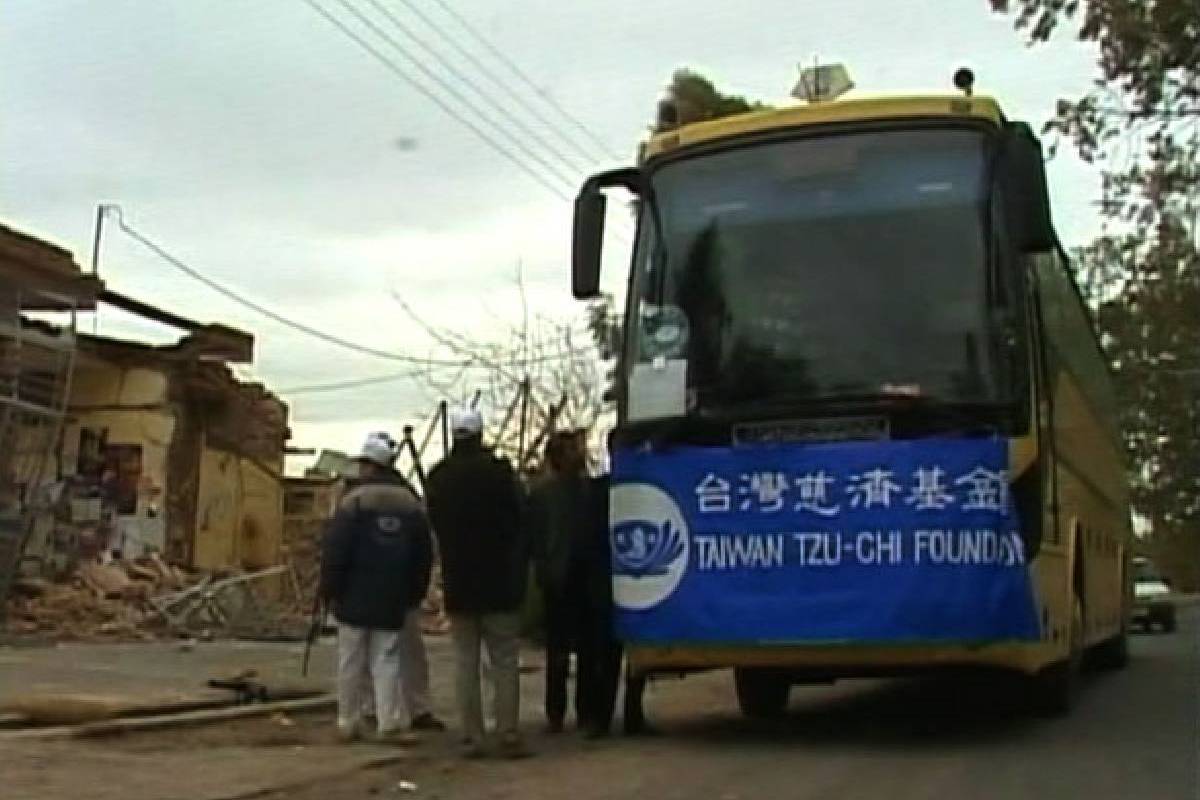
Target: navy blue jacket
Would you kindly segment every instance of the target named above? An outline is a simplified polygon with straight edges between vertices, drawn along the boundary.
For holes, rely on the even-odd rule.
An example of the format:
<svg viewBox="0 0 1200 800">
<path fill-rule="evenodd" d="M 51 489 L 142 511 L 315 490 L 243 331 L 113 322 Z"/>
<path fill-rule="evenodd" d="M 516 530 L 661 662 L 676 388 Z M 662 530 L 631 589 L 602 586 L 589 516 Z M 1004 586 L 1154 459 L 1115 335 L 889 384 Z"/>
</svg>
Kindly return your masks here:
<svg viewBox="0 0 1200 800">
<path fill-rule="evenodd" d="M 321 576 L 321 594 L 339 622 L 358 627 L 387 630 L 401 630 L 407 610 L 419 605 L 428 590 L 432 560 L 432 550 L 430 526 L 421 501 L 399 474 L 369 478 L 358 484 L 345 495 L 329 525 L 324 542 Z"/>
</svg>

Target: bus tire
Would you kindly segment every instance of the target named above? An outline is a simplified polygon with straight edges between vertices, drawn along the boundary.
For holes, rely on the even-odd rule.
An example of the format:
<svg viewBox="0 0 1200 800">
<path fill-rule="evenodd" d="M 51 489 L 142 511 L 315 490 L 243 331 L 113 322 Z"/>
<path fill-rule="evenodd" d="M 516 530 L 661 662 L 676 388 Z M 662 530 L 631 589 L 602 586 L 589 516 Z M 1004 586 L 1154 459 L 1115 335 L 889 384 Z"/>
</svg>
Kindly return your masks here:
<svg viewBox="0 0 1200 800">
<path fill-rule="evenodd" d="M 1126 668 L 1129 662 L 1128 633 L 1123 629 L 1120 634 L 1101 643 L 1094 648 L 1091 659 L 1096 668 L 1104 670 L 1118 670 Z"/>
<path fill-rule="evenodd" d="M 790 678 L 780 671 L 764 668 L 735 668 L 734 672 L 735 686 L 739 708 L 745 717 L 753 719 L 768 719 L 780 717 L 787 707 L 791 686 Z"/>
<path fill-rule="evenodd" d="M 1069 634 L 1069 649 L 1067 658 L 1043 669 L 1033 679 L 1033 697 L 1036 711 L 1043 716 L 1060 717 L 1068 715 L 1074 706 L 1079 690 L 1081 668 L 1083 657 L 1083 604 L 1076 593 L 1073 597 L 1073 608 Z"/>
</svg>

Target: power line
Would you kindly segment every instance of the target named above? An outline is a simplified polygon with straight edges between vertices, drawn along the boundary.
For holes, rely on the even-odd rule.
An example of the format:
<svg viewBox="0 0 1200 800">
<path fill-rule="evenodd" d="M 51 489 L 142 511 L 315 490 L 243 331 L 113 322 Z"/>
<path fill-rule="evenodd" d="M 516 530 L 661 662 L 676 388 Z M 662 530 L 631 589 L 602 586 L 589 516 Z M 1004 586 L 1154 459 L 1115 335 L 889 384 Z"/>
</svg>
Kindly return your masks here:
<svg viewBox="0 0 1200 800">
<path fill-rule="evenodd" d="M 333 345 L 362 354 L 378 358 L 418 365 L 426 368 L 410 374 L 421 374 L 431 367 L 475 368 L 506 367 L 526 368 L 535 364 L 569 360 L 581 356 L 581 350 L 571 348 L 567 352 L 523 358 L 504 356 L 493 358 L 464 347 L 464 357 L 457 360 L 415 357 L 381 350 L 349 341 L 288 318 L 242 295 L 196 270 L 136 230 L 125 221 L 121 208 L 115 205 L 104 206 L 106 213 L 114 215 L 122 232 L 178 270 L 231 300 L 280 324 Z M 407 304 L 397 296 L 397 300 L 407 309 Z M 385 376 L 389 379 L 398 379 L 398 375 Z M 427 325 L 417 317 L 419 325 Z"/>
<path fill-rule="evenodd" d="M 280 324 L 344 349 L 383 359 L 430 366 L 450 366 L 457 367 L 469 365 L 470 362 L 419 358 L 381 350 L 358 344 L 324 332 L 300 322 L 295 321 L 242 296 L 235 291 L 207 277 L 171 254 L 127 224 L 117 207 L 108 207 L 116 214 L 119 227 L 124 233 L 180 271 L 229 299 L 275 321 Z"/>
<path fill-rule="evenodd" d="M 561 115 L 611 158 L 619 162 L 625 160 L 623 156 L 615 155 L 608 145 L 600 139 L 585 125 L 564 108 L 550 95 L 541 88 L 511 59 L 492 43 L 467 20 L 443 0 L 434 0 L 438 5 L 478 42 L 500 61 L 539 97 Z"/>
<path fill-rule="evenodd" d="M 297 395 L 330 392 L 389 383 L 414 378 L 425 374 L 425 370 L 413 370 L 404 372 L 388 374 L 365 378 L 336 382 L 305 385 L 277 390 L 277 394 L 293 396 Z"/>
<path fill-rule="evenodd" d="M 427 53 L 451 75 L 474 92 L 478 97 L 523 134 L 531 139 L 564 166 L 570 174 L 583 172 L 591 167 L 581 167 L 561 151 L 555 143 L 546 139 L 535 129 L 531 127 L 508 107 L 496 100 L 494 96 L 461 70 L 451 61 L 378 0 L 366 0 L 394 25 Z M 422 19 L 427 20 L 419 8 L 405 1 L 409 8 Z M 591 156 L 585 156 L 586 161 L 590 162 L 594 160 Z M 494 120 L 493 125 L 499 126 Z"/>
<path fill-rule="evenodd" d="M 561 199 L 571 202 L 574 198 L 526 163 L 504 144 L 499 143 L 490 135 L 457 111 L 434 92 L 407 73 L 390 58 L 382 53 L 369 42 L 313 0 L 303 0 L 307 5 L 380 62 L 389 70 L 418 91 L 450 116 L 473 132 L 494 150 Z M 455 89 L 417 60 L 369 19 L 345 0 L 337 0 L 340 4 L 381 38 L 388 42 L 411 63 L 457 97 L 478 116 L 487 118 Z M 564 177 L 505 129 L 492 122 L 493 126 L 517 145 L 519 149 L 550 170 L 558 180 L 573 184 L 573 180 Z M 629 223 L 623 221 L 621 230 L 614 233 L 625 244 L 633 244 L 627 232 Z M 583 126 L 556 102 L 550 101 L 562 114 L 577 126 Z M 520 76 L 538 91 L 522 72 Z M 520 69 L 512 65 L 513 70 Z"/>
<path fill-rule="evenodd" d="M 469 87 L 500 114 L 562 162 L 568 170 L 578 171 L 578 167 L 539 134 L 529 128 L 522 120 L 496 101 L 483 89 L 413 31 L 377 0 L 366 0 L 407 36 L 411 40 L 415 42 L 448 71 Z M 403 4 L 474 65 L 526 108 L 541 119 L 552 130 L 569 143 L 575 144 L 574 140 L 564 134 L 550 121 L 526 104 L 520 96 L 468 51 L 460 45 L 414 4 L 409 0 L 401 0 Z M 627 244 L 632 244 L 631 238 L 627 235 L 628 223 L 622 220 L 622 230 L 616 232 L 616 236 Z M 466 102 L 462 95 L 438 76 L 432 76 L 441 85 L 454 93 L 456 97 Z M 583 125 L 558 104 L 554 104 L 557 110 L 577 126 Z M 499 124 L 493 121 L 492 125 L 514 141 L 520 142 Z M 411 62 L 413 57 L 401 49 L 394 41 L 389 39 Z M 429 75 L 429 69 L 419 62 L 413 62 Z M 594 157 L 583 149 L 584 157 L 590 161 Z M 566 181 L 574 187 L 573 178 L 567 177 Z M 510 67 L 525 76 L 513 63 Z M 544 166 L 549 166 L 539 157 L 535 158 Z M 534 93 L 541 96 L 540 90 L 533 86 Z M 363 19 L 362 15 L 351 10 L 358 18 Z M 562 173 L 555 172 L 556 176 L 562 179 Z M 600 143 L 601 150 L 606 151 L 604 144 Z M 338 0 L 345 6 L 347 0 Z M 485 43 L 490 48 L 495 48 L 489 43 Z M 530 153 L 523 146 L 523 152 Z M 378 29 L 371 26 L 378 33 Z"/>
<path fill-rule="evenodd" d="M 555 133 L 565 143 L 584 159 L 589 162 L 596 160 L 597 153 L 580 144 L 578 140 L 568 135 L 544 112 L 531 103 L 478 58 L 474 53 L 464 46 L 440 24 L 411 0 L 399 0 L 402 4 L 421 20 L 438 36 L 447 43 L 462 57 L 483 74 L 495 85 L 529 114 Z M 605 148 L 601 146 L 598 153 L 606 160 L 610 157 Z"/>
<path fill-rule="evenodd" d="M 385 67 L 441 109 L 445 113 L 470 130 L 486 144 L 538 183 L 561 199 L 570 200 L 570 196 L 540 173 L 530 167 L 510 150 L 459 112 L 435 93 L 408 74 L 390 58 L 382 53 L 367 41 L 313 0 L 303 0 L 306 4 L 341 32 L 365 50 Z"/>
<path fill-rule="evenodd" d="M 403 45 L 347 0 L 336 1 L 376 35 L 387 43 L 411 65 L 427 78 L 447 92 L 480 120 L 486 120 L 493 130 L 505 138 L 512 146 L 553 175 L 558 180 L 571 187 L 577 179 L 573 176 L 559 171 L 559 167 L 543 158 L 541 154 L 528 146 L 520 138 L 491 118 L 488 113 L 477 106 L 475 102 L 437 72 L 407 50 Z M 376 0 L 367 1 L 387 14 L 386 8 L 381 7 Z M 404 31 L 403 25 L 393 16 L 392 21 Z"/>
</svg>

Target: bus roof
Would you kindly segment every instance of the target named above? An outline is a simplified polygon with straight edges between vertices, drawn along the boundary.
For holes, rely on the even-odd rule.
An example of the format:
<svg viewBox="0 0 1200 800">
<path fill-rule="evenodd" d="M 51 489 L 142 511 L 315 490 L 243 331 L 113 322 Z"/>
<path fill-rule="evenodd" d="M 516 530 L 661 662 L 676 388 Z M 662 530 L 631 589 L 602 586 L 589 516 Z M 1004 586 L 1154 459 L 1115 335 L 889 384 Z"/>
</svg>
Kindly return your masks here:
<svg viewBox="0 0 1200 800">
<path fill-rule="evenodd" d="M 690 124 L 652 136 L 646 143 L 643 158 L 651 158 L 680 148 L 742 135 L 786 128 L 795 128 L 835 123 L 864 122 L 910 118 L 970 118 L 1000 125 L 1004 120 L 1000 107 L 993 98 L 984 96 L 965 97 L 961 95 L 928 95 L 922 96 L 881 97 L 829 101 L 762 110 Z"/>
</svg>

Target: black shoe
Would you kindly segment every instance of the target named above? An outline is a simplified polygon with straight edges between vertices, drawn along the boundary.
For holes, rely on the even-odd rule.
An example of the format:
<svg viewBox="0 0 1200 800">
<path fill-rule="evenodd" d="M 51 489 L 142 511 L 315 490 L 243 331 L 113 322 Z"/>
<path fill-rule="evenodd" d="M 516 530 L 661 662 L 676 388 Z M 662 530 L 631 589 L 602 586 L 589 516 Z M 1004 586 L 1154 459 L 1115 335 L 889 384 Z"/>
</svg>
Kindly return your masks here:
<svg viewBox="0 0 1200 800">
<path fill-rule="evenodd" d="M 584 732 L 584 738 L 590 740 L 597 740 L 606 738 L 610 735 L 610 731 L 608 727 L 594 726 L 588 726 Z"/>
<path fill-rule="evenodd" d="M 446 730 L 446 725 L 431 713 L 426 712 L 415 717 L 411 723 L 411 729 L 415 731 L 423 731 L 440 732 Z"/>
<path fill-rule="evenodd" d="M 548 734 L 561 734 L 564 729 L 564 721 L 561 719 L 549 719 L 546 728 Z"/>
<path fill-rule="evenodd" d="M 518 735 L 508 735 L 501 738 L 498 749 L 499 755 L 503 758 L 511 760 L 517 760 L 532 757 L 533 751 L 529 749 Z"/>
<path fill-rule="evenodd" d="M 625 723 L 623 727 L 623 732 L 626 737 L 652 737 L 660 735 L 660 732 L 643 721 L 638 722 Z"/>
</svg>

